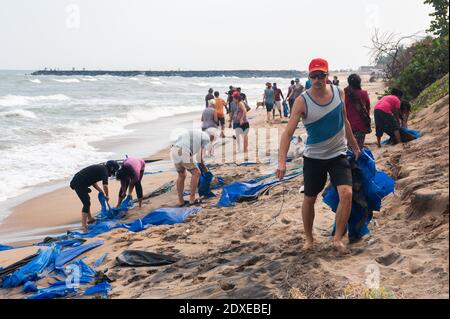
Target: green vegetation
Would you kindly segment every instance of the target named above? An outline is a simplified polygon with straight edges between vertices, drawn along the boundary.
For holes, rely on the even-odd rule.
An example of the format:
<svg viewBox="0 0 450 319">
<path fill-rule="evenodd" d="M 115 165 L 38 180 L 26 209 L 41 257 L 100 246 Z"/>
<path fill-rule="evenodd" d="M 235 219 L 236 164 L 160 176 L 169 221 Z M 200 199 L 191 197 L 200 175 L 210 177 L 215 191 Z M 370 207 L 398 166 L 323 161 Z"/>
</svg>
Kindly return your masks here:
<svg viewBox="0 0 450 319">
<path fill-rule="evenodd" d="M 429 15 L 433 18 L 428 32 L 433 34 L 406 49 L 407 62 L 403 64 L 402 69 L 392 81 L 391 86 L 401 89 L 404 93 L 404 99 L 411 100 L 415 98 L 426 88 L 449 73 L 449 0 L 425 0 L 424 3 L 430 5 L 434 8 L 434 12 Z M 448 75 L 447 77 L 447 86 L 448 84 Z"/>
<path fill-rule="evenodd" d="M 446 75 L 426 88 L 417 98 L 413 100 L 411 104 L 412 106 L 412 112 L 414 113 L 425 107 L 431 105 L 439 100 L 449 94 L 449 74 Z"/>
</svg>

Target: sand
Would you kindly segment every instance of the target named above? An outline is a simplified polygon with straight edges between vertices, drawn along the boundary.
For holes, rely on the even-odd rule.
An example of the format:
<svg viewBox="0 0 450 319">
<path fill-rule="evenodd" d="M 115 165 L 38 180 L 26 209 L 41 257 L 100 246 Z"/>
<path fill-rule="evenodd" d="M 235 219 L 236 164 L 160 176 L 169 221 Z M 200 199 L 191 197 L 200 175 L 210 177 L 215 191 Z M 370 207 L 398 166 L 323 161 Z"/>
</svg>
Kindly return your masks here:
<svg viewBox="0 0 450 319">
<path fill-rule="evenodd" d="M 363 298 L 373 297 L 390 298 L 448 298 L 448 247 L 448 96 L 442 100 L 420 112 L 410 120 L 410 127 L 422 131 L 423 137 L 406 145 L 377 147 L 374 134 L 368 136 L 367 143 L 374 153 L 378 168 L 384 170 L 396 179 L 396 192 L 384 199 L 381 212 L 376 212 L 371 227 L 371 237 L 351 246 L 352 254 L 343 257 L 332 249 L 329 235 L 334 219 L 334 213 L 319 199 L 316 205 L 314 232 L 317 244 L 313 252 L 302 251 L 304 236 L 301 214 L 303 194 L 298 193 L 303 180 L 301 176 L 276 187 L 253 203 L 240 203 L 231 208 L 218 208 L 213 206 L 219 198 L 206 200 L 202 205 L 203 211 L 182 224 L 151 227 L 139 233 L 130 233 L 123 229 L 115 230 L 97 237 L 106 241 L 103 245 L 85 254 L 89 263 L 108 251 L 108 257 L 101 269 L 108 269 L 107 275 L 113 280 L 110 298 Z M 79 220 L 78 200 L 70 189 L 62 189 L 27 202 L 17 208 L 2 226 L 10 229 L 67 224 Z M 127 249 L 139 249 L 166 254 L 180 258 L 179 262 L 169 266 L 134 268 L 120 268 L 115 263 L 115 257 Z M 227 183 L 260 176 L 273 167 L 261 164 L 247 167 L 230 164 L 213 168 L 213 174 L 222 176 Z M 128 221 L 140 217 L 155 208 L 176 203 L 175 190 L 146 202 L 142 210 L 134 209 L 129 212 Z M 144 183 L 144 193 L 176 178 L 175 174 L 151 175 Z M 0 252 L 0 265 L 8 265 L 35 250 Z M 251 128 L 266 127 L 264 110 L 251 110 Z M 377 94 L 384 91 L 382 82 L 368 83 L 365 75 L 363 87 L 368 90 L 374 104 Z M 19 288 L 0 291 L 0 298 L 22 298 Z M 379 275 L 379 289 L 368 290 L 366 282 L 373 277 L 371 271 Z M 302 164 L 300 160 L 289 164 L 288 168 Z M 283 128 L 285 124 L 279 123 L 271 126 Z"/>
</svg>

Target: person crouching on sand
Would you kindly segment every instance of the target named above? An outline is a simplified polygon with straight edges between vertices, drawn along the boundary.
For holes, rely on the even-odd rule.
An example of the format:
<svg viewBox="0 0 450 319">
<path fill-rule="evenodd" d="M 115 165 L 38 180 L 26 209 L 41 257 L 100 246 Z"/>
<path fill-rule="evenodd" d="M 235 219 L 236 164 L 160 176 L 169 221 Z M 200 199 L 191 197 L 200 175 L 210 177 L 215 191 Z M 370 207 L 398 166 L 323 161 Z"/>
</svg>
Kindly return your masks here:
<svg viewBox="0 0 450 319">
<path fill-rule="evenodd" d="M 136 194 L 138 199 L 139 207 L 140 209 L 142 206 L 143 194 L 143 190 L 141 182 L 144 175 L 145 167 L 145 160 L 138 158 L 128 157 L 123 163 L 121 168 L 117 171 L 116 175 L 116 179 L 121 181 L 121 187 L 119 191 L 117 207 L 121 207 L 120 206 L 123 200 L 126 196 L 127 190 L 128 187 L 128 195 L 131 196 L 134 188 L 136 189 Z"/>
<path fill-rule="evenodd" d="M 308 250 L 313 249 L 313 223 L 315 214 L 314 207 L 318 194 L 324 189 L 327 179 L 327 172 L 330 176 L 331 182 L 337 189 L 339 196 L 339 204 L 336 214 L 336 230 L 333 240 L 333 247 L 342 253 L 349 252 L 342 241 L 350 214 L 352 202 L 352 175 L 349 162 L 346 157 L 347 145 L 346 137 L 353 149 L 356 159 L 360 158 L 360 150 L 348 121 L 343 101 L 345 100 L 343 91 L 336 86 L 327 85 L 328 63 L 322 59 L 313 59 L 309 67 L 309 77 L 312 83 L 311 89 L 303 93 L 301 98 L 296 99 L 293 108 L 293 113 L 281 138 L 279 152 L 279 162 L 276 176 L 282 180 L 286 172 L 286 158 L 291 139 L 301 118 L 306 128 L 308 137 L 306 143 L 304 153 L 304 198 L 302 208 L 302 216 L 306 238 L 304 249 Z"/>
<path fill-rule="evenodd" d="M 208 170 L 203 161 L 203 155 L 210 141 L 210 136 L 206 133 L 199 130 L 188 130 L 179 135 L 176 141 L 172 146 L 171 153 L 171 158 L 178 174 L 177 183 L 177 189 L 179 205 L 177 206 L 182 207 L 188 205 L 200 204 L 200 200 L 195 200 L 197 187 L 201 173 L 197 166 L 197 160 L 201 167 L 204 172 L 207 172 Z M 186 170 L 191 173 L 190 194 L 189 202 L 184 201 L 183 195 L 185 180 L 187 175 Z M 196 162 L 194 156 L 198 157 Z"/>
<path fill-rule="evenodd" d="M 70 183 L 70 187 L 74 190 L 83 204 L 82 211 L 82 216 L 81 220 L 82 228 L 85 232 L 87 230 L 87 226 L 95 221 L 91 214 L 90 207 L 91 206 L 89 193 L 91 192 L 90 186 L 94 187 L 99 193 L 103 193 L 107 201 L 109 201 L 108 182 L 108 178 L 114 175 L 120 167 L 117 162 L 112 160 L 102 164 L 98 164 L 87 167 L 76 173 Z M 103 190 L 96 184 L 101 180 L 103 184 Z"/>
</svg>

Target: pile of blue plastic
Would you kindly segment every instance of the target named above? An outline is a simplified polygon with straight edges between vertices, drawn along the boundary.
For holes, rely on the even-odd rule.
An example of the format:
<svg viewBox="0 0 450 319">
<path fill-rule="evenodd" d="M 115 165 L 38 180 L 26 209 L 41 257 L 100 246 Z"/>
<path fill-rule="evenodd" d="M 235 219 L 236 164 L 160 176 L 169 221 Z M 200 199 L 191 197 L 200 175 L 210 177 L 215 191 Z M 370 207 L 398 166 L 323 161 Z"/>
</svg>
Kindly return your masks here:
<svg viewBox="0 0 450 319">
<path fill-rule="evenodd" d="M 97 217 L 104 219 L 89 226 L 87 233 L 75 232 L 69 232 L 65 235 L 56 237 L 52 243 L 41 242 L 34 245 L 42 246 L 47 245 L 48 247 L 39 249 L 33 259 L 17 269 L 0 276 L 0 288 L 10 288 L 23 286 L 23 293 L 34 293 L 27 298 L 34 299 L 55 298 L 78 294 L 81 286 L 93 285 L 84 291 L 84 295 L 99 294 L 106 298 L 111 285 L 105 281 L 96 283 L 96 271 L 88 265 L 81 259 L 73 260 L 82 254 L 103 244 L 103 241 L 97 241 L 84 245 L 84 238 L 91 238 L 116 228 L 124 228 L 135 233 L 153 225 L 174 224 L 181 223 L 190 215 L 200 212 L 201 208 L 196 207 L 190 208 L 162 208 L 152 211 L 143 218 L 130 223 L 121 223 L 115 220 L 123 216 L 124 208 L 129 207 L 131 198 L 126 200 L 120 209 L 108 208 L 104 197 L 100 195 L 99 199 L 102 205 L 102 210 Z M 36 282 L 47 277 L 56 280 L 47 287 L 38 287 Z M 100 266 L 106 258 L 105 254 L 93 263 L 94 267 Z M 14 249 L 14 247 L 1 245 L 0 250 Z M 4 273 L 8 268 L 1 268 L 0 272 Z"/>
<path fill-rule="evenodd" d="M 217 205 L 219 207 L 231 207 L 235 205 L 235 203 L 240 201 L 246 198 L 256 198 L 264 191 L 271 187 L 281 184 L 281 181 L 278 179 L 269 180 L 264 182 L 263 180 L 275 174 L 269 174 L 258 178 L 253 179 L 243 182 L 239 182 L 233 183 L 224 187 L 222 193 L 221 197 Z M 296 171 L 289 175 L 285 176 L 284 180 L 289 180 L 301 175 L 303 171 Z"/>
<path fill-rule="evenodd" d="M 394 192 L 395 180 L 383 172 L 376 169 L 375 160 L 372 153 L 369 149 L 363 149 L 360 157 L 356 162 L 359 175 L 361 179 L 363 201 L 364 205 L 353 200 L 352 205 L 351 213 L 347 227 L 348 235 L 351 242 L 355 242 L 364 236 L 369 234 L 370 232 L 368 227 L 373 216 L 373 211 L 379 211 L 381 208 L 381 202 L 383 198 L 389 194 Z M 334 186 L 325 190 L 323 194 L 323 200 L 335 213 L 339 203 L 339 198 L 337 190 Z M 354 155 L 350 150 L 347 156 L 350 160 L 354 160 Z M 332 231 L 334 235 L 335 225 Z"/>
</svg>

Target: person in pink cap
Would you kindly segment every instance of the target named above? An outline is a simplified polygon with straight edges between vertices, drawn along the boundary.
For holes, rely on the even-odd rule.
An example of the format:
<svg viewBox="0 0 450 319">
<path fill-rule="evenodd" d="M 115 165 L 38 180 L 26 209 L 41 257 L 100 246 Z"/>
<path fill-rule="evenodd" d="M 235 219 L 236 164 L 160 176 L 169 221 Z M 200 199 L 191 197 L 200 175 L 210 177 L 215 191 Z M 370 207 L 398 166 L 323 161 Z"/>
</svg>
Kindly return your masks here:
<svg viewBox="0 0 450 319">
<path fill-rule="evenodd" d="M 318 195 L 325 187 L 329 173 L 331 182 L 337 189 L 339 196 L 339 205 L 336 212 L 336 230 L 332 241 L 333 247 L 343 254 L 349 252 L 342 241 L 350 214 L 352 202 L 352 175 L 349 162 L 346 157 L 347 147 L 347 139 L 357 159 L 359 158 L 360 150 L 349 123 L 343 101 L 345 101 L 344 92 L 336 86 L 327 84 L 328 74 L 328 62 L 323 59 L 313 59 L 309 66 L 309 78 L 312 84 L 311 88 L 301 94 L 301 98 L 297 98 L 294 104 L 291 117 L 281 139 L 280 143 L 277 176 L 282 180 L 286 172 L 286 159 L 292 137 L 300 120 L 302 120 L 307 131 L 307 138 L 304 153 L 304 198 L 302 208 L 302 216 L 306 238 L 304 246 L 304 250 L 312 250 L 314 245 L 313 226 L 315 213 L 314 206 Z"/>
</svg>

